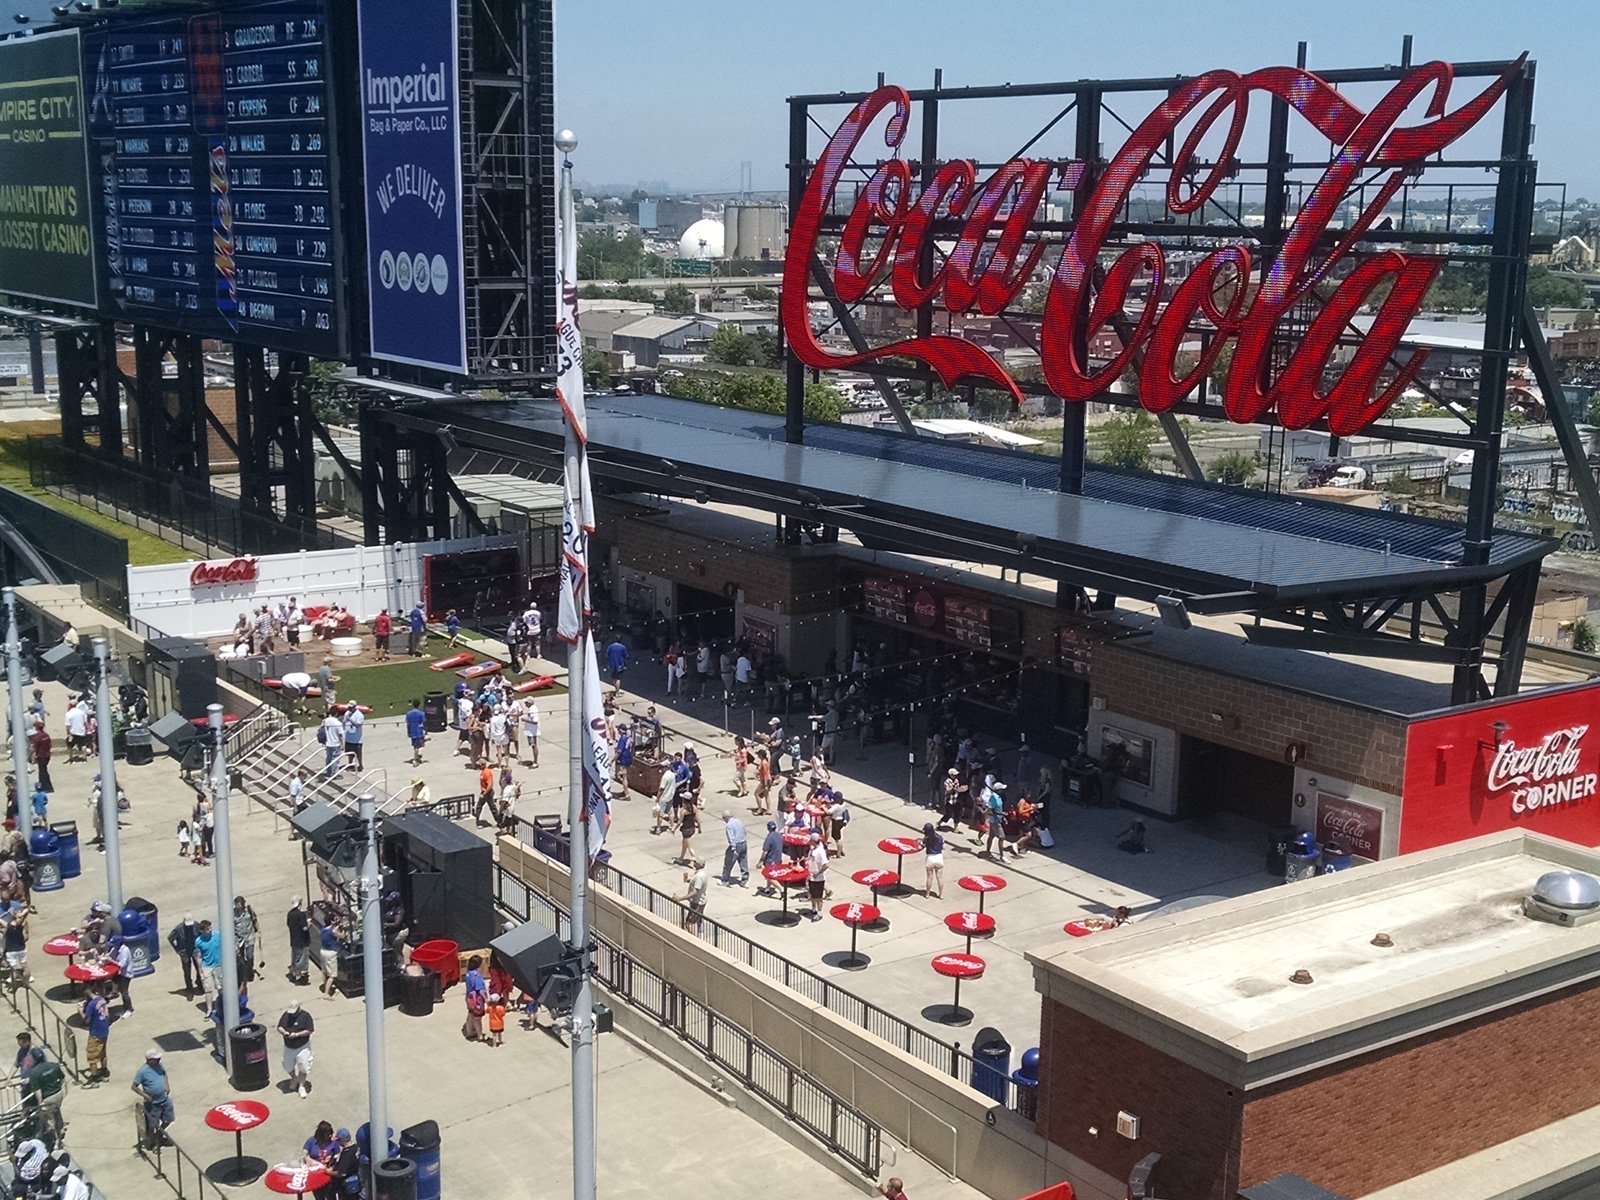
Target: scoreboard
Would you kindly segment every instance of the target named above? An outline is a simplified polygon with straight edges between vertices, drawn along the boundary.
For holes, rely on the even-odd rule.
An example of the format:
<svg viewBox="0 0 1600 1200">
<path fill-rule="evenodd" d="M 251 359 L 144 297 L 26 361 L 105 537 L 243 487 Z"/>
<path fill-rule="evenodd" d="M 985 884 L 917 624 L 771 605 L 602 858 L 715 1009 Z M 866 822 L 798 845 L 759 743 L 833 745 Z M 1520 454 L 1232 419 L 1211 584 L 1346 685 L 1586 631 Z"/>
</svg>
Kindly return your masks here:
<svg viewBox="0 0 1600 1200">
<path fill-rule="evenodd" d="M 217 339 L 260 344 L 331 358 L 343 357 L 346 346 L 326 0 L 265 0 L 206 12 L 110 22 L 83 35 L 91 180 L 98 225 L 102 308 L 124 318 Z"/>
</svg>

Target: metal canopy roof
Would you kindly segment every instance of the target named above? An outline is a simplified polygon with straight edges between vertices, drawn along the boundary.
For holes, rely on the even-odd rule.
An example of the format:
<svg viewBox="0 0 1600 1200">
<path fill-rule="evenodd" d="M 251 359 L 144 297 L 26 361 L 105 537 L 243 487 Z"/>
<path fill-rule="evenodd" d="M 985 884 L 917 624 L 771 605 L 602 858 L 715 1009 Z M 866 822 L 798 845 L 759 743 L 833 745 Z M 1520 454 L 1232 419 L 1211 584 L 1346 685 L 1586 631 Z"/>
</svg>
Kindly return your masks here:
<svg viewBox="0 0 1600 1200">
<path fill-rule="evenodd" d="M 1148 599 L 1165 592 L 1185 596 L 1196 611 L 1241 611 L 1329 598 L 1413 595 L 1494 579 L 1552 552 L 1554 541 L 1520 533 L 1497 533 L 1488 566 L 1463 567 L 1461 528 L 1448 522 L 1091 466 L 1082 497 L 1054 491 L 1059 466 L 1054 457 L 918 438 L 845 426 L 808 425 L 804 447 L 783 442 L 783 418 L 655 396 L 600 396 L 589 398 L 591 472 L 601 485 L 733 501 L 838 525 L 872 543 L 1000 564 Z M 563 434 L 559 409 L 552 400 L 424 405 L 408 411 L 432 424 L 449 424 L 458 442 L 541 460 L 560 450 Z"/>
</svg>

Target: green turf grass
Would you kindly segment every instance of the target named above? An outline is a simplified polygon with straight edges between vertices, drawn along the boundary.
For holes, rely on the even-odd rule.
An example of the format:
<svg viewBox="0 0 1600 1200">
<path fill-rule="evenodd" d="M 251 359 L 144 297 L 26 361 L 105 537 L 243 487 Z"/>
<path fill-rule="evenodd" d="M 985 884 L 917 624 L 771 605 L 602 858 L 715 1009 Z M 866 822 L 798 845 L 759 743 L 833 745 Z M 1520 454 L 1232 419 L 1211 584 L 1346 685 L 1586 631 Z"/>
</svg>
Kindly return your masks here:
<svg viewBox="0 0 1600 1200">
<path fill-rule="evenodd" d="M 339 701 L 355 702 L 370 707 L 374 718 L 403 715 L 410 708 L 410 702 L 432 691 L 452 693 L 458 678 L 454 670 L 434 671 L 427 666 L 434 658 L 446 656 L 442 653 L 428 658 L 349 668 L 335 671 L 341 677 L 337 687 Z M 542 701 L 549 696 L 566 696 L 566 686 L 559 684 L 534 694 Z M 511 682 L 532 677 L 509 675 Z M 481 680 L 476 680 L 473 686 L 481 686 Z"/>
</svg>

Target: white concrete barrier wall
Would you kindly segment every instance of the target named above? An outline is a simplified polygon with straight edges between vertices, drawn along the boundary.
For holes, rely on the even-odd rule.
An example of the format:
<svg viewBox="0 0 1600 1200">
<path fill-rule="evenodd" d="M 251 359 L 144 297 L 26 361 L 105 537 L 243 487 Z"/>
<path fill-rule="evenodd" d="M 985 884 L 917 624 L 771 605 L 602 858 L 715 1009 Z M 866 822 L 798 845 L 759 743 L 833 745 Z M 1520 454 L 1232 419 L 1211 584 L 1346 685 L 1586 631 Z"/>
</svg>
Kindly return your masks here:
<svg viewBox="0 0 1600 1200">
<path fill-rule="evenodd" d="M 424 562 L 432 555 L 518 545 L 516 536 L 492 536 L 255 556 L 255 577 L 249 581 L 194 585 L 191 579 L 197 566 L 223 567 L 227 560 L 192 560 L 182 563 L 128 568 L 128 594 L 131 615 L 169 636 L 214 637 L 232 631 L 240 614 L 295 597 L 302 607 L 342 604 L 365 622 L 386 606 L 395 614 L 407 613 L 423 595 Z"/>
</svg>

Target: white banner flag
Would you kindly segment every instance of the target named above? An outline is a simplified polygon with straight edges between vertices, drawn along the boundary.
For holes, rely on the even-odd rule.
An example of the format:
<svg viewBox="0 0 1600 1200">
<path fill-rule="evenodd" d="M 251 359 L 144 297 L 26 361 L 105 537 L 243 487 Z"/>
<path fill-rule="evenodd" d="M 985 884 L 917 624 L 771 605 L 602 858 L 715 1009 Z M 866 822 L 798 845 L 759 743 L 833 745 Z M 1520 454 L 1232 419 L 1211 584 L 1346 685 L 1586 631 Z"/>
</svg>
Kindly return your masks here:
<svg viewBox="0 0 1600 1200">
<path fill-rule="evenodd" d="M 589 862 L 593 862 L 603 846 L 611 821 L 609 792 L 613 769 L 614 752 L 604 711 L 596 653 L 592 633 L 583 636 L 584 672 L 584 798 L 586 818 L 585 838 Z"/>
<path fill-rule="evenodd" d="M 569 166 L 563 166 L 557 227 L 560 269 L 557 320 L 558 367 L 556 391 L 567 426 L 564 472 L 563 539 L 557 633 L 568 644 L 577 642 L 590 609 L 587 564 L 587 539 L 596 525 L 586 455 L 587 425 L 583 386 L 583 349 L 577 314 L 577 234 Z"/>
</svg>

